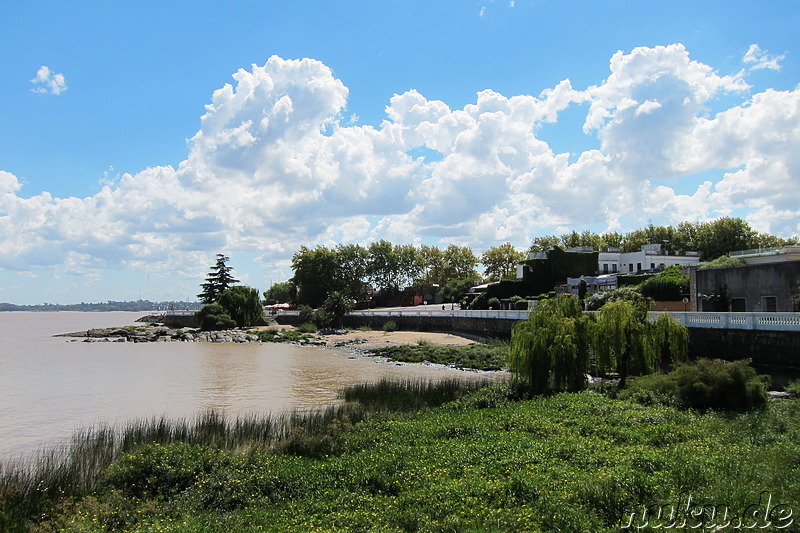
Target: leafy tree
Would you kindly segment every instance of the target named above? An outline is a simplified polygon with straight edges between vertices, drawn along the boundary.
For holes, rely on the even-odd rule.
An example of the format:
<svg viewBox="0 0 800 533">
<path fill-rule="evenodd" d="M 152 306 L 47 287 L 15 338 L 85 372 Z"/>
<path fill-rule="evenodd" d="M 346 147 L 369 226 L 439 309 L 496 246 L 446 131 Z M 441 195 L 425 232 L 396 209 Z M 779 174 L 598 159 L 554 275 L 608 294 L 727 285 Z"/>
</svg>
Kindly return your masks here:
<svg viewBox="0 0 800 533">
<path fill-rule="evenodd" d="M 206 304 L 200 311 L 199 310 L 196 314 L 200 323 L 200 328 L 205 331 L 216 331 L 230 329 L 236 327 L 236 323 L 222 306 L 217 303 Z"/>
<path fill-rule="evenodd" d="M 218 303 L 234 321 L 238 327 L 250 327 L 263 318 L 263 308 L 260 301 L 258 290 L 254 288 L 243 286 L 233 286 L 222 292 L 219 296 Z"/>
<path fill-rule="evenodd" d="M 576 391 L 585 388 L 585 374 L 588 370 L 590 347 L 592 341 L 594 326 L 592 316 L 583 313 L 579 301 L 573 295 L 562 295 L 554 299 L 541 301 L 530 314 L 527 320 L 514 326 L 510 346 L 509 364 L 511 369 L 526 381 L 534 394 L 565 390 Z"/>
<path fill-rule="evenodd" d="M 554 247 L 562 245 L 562 241 L 561 238 L 555 235 L 546 235 L 544 236 L 536 237 L 529 248 L 529 252 L 546 252 L 550 250 Z"/>
<path fill-rule="evenodd" d="M 295 288 L 291 282 L 287 281 L 274 284 L 266 291 L 263 294 L 266 305 L 269 305 L 280 303 L 287 303 L 294 300 Z"/>
<path fill-rule="evenodd" d="M 297 299 L 299 303 L 317 307 L 326 299 L 328 294 L 337 288 L 337 269 L 339 268 L 335 252 L 323 246 L 319 246 L 314 249 L 309 249 L 303 246 L 292 256 L 292 267 L 294 271 L 294 275 L 291 281 L 297 288 Z"/>
<path fill-rule="evenodd" d="M 662 313 L 655 322 L 648 322 L 648 307 L 621 300 L 605 304 L 598 313 L 596 335 L 594 344 L 599 373 L 605 373 L 613 368 L 620 376 L 619 388 L 624 389 L 628 375 L 640 375 L 654 372 L 661 359 L 662 351 L 668 351 L 672 364 L 686 360 L 688 353 L 688 336 L 687 329 L 668 315 Z"/>
<path fill-rule="evenodd" d="M 343 328 L 343 317 L 353 309 L 353 302 L 344 294 L 337 291 L 333 291 L 324 303 L 322 307 L 338 324 L 339 328 Z"/>
<path fill-rule="evenodd" d="M 660 301 L 679 301 L 689 290 L 689 275 L 683 272 L 683 267 L 676 265 L 667 268 L 661 273 L 646 280 L 639 285 L 639 289 L 643 296 Z"/>
<path fill-rule="evenodd" d="M 337 291 L 342 292 L 354 300 L 358 301 L 366 299 L 368 286 L 366 281 L 367 277 L 367 272 L 368 250 L 360 245 L 354 244 L 349 244 L 345 245 L 339 245 L 335 250 L 335 257 L 337 265 L 335 271 L 335 277 L 333 285 Z"/>
<path fill-rule="evenodd" d="M 210 268 L 210 272 L 206 277 L 206 281 L 201 285 L 202 291 L 198 296 L 202 303 L 207 304 L 215 302 L 221 293 L 228 288 L 239 281 L 233 278 L 231 274 L 233 268 L 225 264 L 231 259 L 223 254 L 216 254 L 216 264 Z"/>
<path fill-rule="evenodd" d="M 525 254 L 516 250 L 509 241 L 499 246 L 493 247 L 482 254 L 480 261 L 485 267 L 485 275 L 498 279 L 503 279 L 515 276 L 517 264 L 525 259 Z"/>
<path fill-rule="evenodd" d="M 461 300 L 471 287 L 475 285 L 474 279 L 470 278 L 462 278 L 460 279 L 451 279 L 442 287 L 442 294 L 446 300 L 453 302 Z"/>
<path fill-rule="evenodd" d="M 475 269 L 478 259 L 469 247 L 450 244 L 442 253 L 442 257 L 445 267 L 440 284 L 445 284 L 451 280 L 458 279 L 469 279 L 475 281 L 480 279 Z"/>
</svg>

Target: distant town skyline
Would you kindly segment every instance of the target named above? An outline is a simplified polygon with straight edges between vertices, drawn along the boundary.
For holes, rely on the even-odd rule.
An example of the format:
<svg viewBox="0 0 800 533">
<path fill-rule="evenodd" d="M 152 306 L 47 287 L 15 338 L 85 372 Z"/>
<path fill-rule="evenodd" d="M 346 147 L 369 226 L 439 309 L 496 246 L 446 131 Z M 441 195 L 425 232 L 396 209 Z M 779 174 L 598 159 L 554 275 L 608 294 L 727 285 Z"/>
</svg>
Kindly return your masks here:
<svg viewBox="0 0 800 533">
<path fill-rule="evenodd" d="M 291 277 L 290 258 L 299 247 L 388 240 L 397 243 L 469 246 L 479 252 L 507 241 L 524 250 L 536 236 L 586 230 L 624 232 L 645 226 L 741 217 L 759 231 L 786 237 L 800 234 L 800 36 L 800 7 L 794 2 L 673 2 L 668 4 L 462 0 L 435 2 L 238 2 L 233 5 L 181 1 L 114 4 L 92 0 L 75 4 L 6 2 L 0 10 L 0 43 L 7 52 L 0 73 L 0 302 L 22 303 L 193 299 L 216 253 L 226 253 L 241 282 L 261 290 Z"/>
</svg>

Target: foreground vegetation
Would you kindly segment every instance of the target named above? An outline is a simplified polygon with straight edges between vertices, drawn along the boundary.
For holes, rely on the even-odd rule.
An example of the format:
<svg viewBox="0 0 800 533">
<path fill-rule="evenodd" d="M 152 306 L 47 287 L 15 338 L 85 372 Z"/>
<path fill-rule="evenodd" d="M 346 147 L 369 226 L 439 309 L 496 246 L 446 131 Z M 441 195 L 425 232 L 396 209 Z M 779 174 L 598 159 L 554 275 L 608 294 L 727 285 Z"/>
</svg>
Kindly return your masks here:
<svg viewBox="0 0 800 533">
<path fill-rule="evenodd" d="M 430 395 L 432 404 L 461 397 L 445 406 L 402 415 L 384 401 L 367 417 L 363 408 L 350 407 L 307 418 L 284 419 L 282 423 L 231 423 L 214 417 L 201 424 L 145 424 L 147 430 L 113 441 L 121 452 L 112 464 L 93 469 L 81 489 L 66 490 L 67 480 L 47 479 L 28 495 L 50 494 L 35 511 L 35 532 L 168 531 L 393 531 L 618 531 L 620 523 L 645 506 L 678 505 L 690 494 L 694 506 L 725 506 L 735 518 L 765 493 L 771 494 L 773 505 L 800 506 L 800 401 L 773 403 L 745 414 L 697 413 L 609 398 L 591 392 L 567 393 L 519 401 L 520 387 L 503 384 L 466 395 L 457 385 L 444 395 L 412 382 L 398 387 L 387 383 L 351 393 L 350 400 L 364 405 L 390 396 L 413 398 Z M 23 530 L 8 521 L 16 489 L 7 472 L 0 487 L 2 516 L 8 530 Z M 26 483 L 36 484 L 35 474 Z"/>
</svg>

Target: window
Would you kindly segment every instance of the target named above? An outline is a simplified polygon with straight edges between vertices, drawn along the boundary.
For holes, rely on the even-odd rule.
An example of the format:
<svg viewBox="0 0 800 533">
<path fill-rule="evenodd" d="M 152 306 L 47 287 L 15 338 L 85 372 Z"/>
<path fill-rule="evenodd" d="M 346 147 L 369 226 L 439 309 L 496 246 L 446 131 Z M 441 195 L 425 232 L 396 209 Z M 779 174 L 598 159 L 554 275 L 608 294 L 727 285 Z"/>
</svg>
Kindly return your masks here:
<svg viewBox="0 0 800 533">
<path fill-rule="evenodd" d="M 746 312 L 746 298 L 731 298 L 730 303 L 731 301 L 731 312 Z"/>
<path fill-rule="evenodd" d="M 633 264 L 631 264 L 633 263 L 629 264 L 629 272 L 633 272 Z"/>
<path fill-rule="evenodd" d="M 603 274 L 608 273 L 608 263 L 603 263 Z"/>
<path fill-rule="evenodd" d="M 637 272 L 642 270 L 642 265 L 641 263 L 637 263 Z"/>
<path fill-rule="evenodd" d="M 774 296 L 762 296 L 762 312 L 777 312 L 777 298 Z"/>
<path fill-rule="evenodd" d="M 653 270 L 655 269 L 655 263 L 651 263 L 650 265 L 650 269 Z"/>
<path fill-rule="evenodd" d="M 615 273 L 617 272 L 617 264 L 615 263 L 613 264 L 612 265 L 612 272 Z"/>
</svg>

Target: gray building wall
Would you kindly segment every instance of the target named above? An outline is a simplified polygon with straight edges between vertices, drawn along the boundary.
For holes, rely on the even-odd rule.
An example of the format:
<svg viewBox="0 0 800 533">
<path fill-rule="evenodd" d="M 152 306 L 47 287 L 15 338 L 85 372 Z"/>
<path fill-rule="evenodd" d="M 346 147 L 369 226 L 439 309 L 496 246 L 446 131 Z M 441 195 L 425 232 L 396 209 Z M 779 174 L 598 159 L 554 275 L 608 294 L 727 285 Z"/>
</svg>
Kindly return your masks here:
<svg viewBox="0 0 800 533">
<path fill-rule="evenodd" d="M 698 270 L 690 274 L 693 303 L 697 301 L 697 310 L 712 310 L 702 306 L 703 301 L 708 302 L 708 295 L 719 294 L 722 289 L 726 290 L 731 311 L 744 312 L 793 312 L 793 296 L 797 294 L 800 286 L 800 261 L 785 262 Z M 698 294 L 706 295 L 706 298 L 699 298 Z"/>
</svg>

